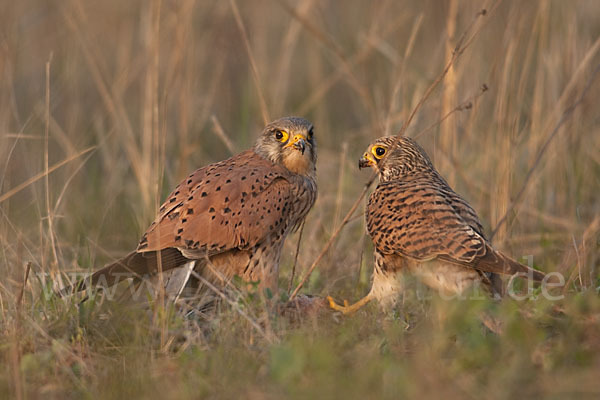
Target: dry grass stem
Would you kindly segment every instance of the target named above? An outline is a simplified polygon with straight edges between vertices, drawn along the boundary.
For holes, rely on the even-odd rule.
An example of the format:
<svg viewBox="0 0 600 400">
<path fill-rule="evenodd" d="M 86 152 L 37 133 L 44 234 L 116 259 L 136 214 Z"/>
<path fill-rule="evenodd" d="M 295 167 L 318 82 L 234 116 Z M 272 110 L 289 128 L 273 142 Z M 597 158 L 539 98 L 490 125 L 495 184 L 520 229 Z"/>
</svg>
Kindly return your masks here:
<svg viewBox="0 0 600 400">
<path fill-rule="evenodd" d="M 96 149 L 96 145 L 83 150 L 78 153 L 63 160 L 55 164 L 50 167 L 45 171 L 39 173 L 28 179 L 24 182 L 16 186 L 2 195 L 0 197 L 0 203 L 4 202 L 13 196 L 17 193 L 26 188 L 32 184 L 50 174 L 56 170 L 72 161 L 93 150 Z"/>
<path fill-rule="evenodd" d="M 561 127 L 566 123 L 583 100 L 595 81 L 597 76 L 600 71 L 600 63 L 594 69 L 579 96 L 563 113 L 561 117 L 538 152 L 531 166 L 526 175 L 522 185 L 507 211 L 500 219 L 494 228 L 490 236 L 491 241 L 495 235 L 505 222 L 509 214 L 519 203 L 526 190 L 535 170 L 539 165 L 550 144 L 557 135 Z"/>
<path fill-rule="evenodd" d="M 294 257 L 294 261 L 292 267 L 291 274 L 288 285 L 287 291 L 288 295 L 290 294 L 295 276 L 296 268 L 300 251 L 300 247 L 302 239 L 305 224 L 305 220 L 304 220 L 301 225 L 299 230 L 298 239 L 296 244 L 296 248 Z"/>
<path fill-rule="evenodd" d="M 253 54 L 250 44 L 247 32 L 239 11 L 236 0 L 230 0 L 230 4 L 239 30 L 243 40 L 250 64 L 254 83 L 257 92 L 260 108 L 262 114 L 263 122 L 266 125 L 271 120 L 269 114 L 266 101 L 264 95 L 256 61 Z"/>
<path fill-rule="evenodd" d="M 223 129 L 216 116 L 212 114 L 211 118 L 212 124 L 213 122 L 214 131 L 217 136 L 225 145 L 231 154 L 235 154 L 235 148 L 232 141 L 231 140 L 227 135 Z"/>
</svg>

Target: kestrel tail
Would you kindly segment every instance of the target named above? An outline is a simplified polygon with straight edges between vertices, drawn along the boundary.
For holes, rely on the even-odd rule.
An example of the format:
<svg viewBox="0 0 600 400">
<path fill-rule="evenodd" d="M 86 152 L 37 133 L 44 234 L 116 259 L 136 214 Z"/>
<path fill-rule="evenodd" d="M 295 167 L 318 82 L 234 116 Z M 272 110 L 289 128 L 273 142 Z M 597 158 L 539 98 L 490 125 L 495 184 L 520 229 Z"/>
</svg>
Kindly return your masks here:
<svg viewBox="0 0 600 400">
<path fill-rule="evenodd" d="M 409 270 L 427 285 L 447 295 L 459 294 L 479 284 L 491 295 L 496 297 L 502 294 L 501 280 L 498 274 L 522 274 L 537 281 L 544 280 L 544 273 L 529 268 L 493 249 L 483 233 L 483 228 L 475 211 L 461 196 L 454 192 L 434 167 L 424 150 L 413 140 L 407 137 L 382 137 L 372 143 L 359 161 L 359 168 L 372 167 L 379 175 L 379 184 L 370 197 L 366 211 L 367 229 L 374 245 L 374 270 L 371 290 L 367 296 L 351 306 L 339 306 L 330 298 L 331 307 L 346 313 L 353 312 L 372 299 L 377 299 L 384 308 L 394 307 L 402 290 L 402 273 Z"/>
<path fill-rule="evenodd" d="M 172 296 L 178 296 L 191 273 L 222 288 L 227 281 L 236 275 L 248 282 L 259 282 L 262 289 L 268 288 L 276 294 L 280 255 L 286 236 L 300 225 L 313 205 L 317 196 L 316 177 L 316 144 L 311 123 L 303 118 L 287 117 L 272 122 L 265 127 L 253 148 L 225 160 L 198 169 L 180 183 L 161 206 L 157 217 L 142 237 L 135 251 L 94 273 L 89 280 L 81 281 L 77 285 L 61 290 L 62 295 L 89 287 L 109 287 L 128 277 L 144 278 L 156 274 L 160 269 L 165 272 L 166 292 Z"/>
</svg>

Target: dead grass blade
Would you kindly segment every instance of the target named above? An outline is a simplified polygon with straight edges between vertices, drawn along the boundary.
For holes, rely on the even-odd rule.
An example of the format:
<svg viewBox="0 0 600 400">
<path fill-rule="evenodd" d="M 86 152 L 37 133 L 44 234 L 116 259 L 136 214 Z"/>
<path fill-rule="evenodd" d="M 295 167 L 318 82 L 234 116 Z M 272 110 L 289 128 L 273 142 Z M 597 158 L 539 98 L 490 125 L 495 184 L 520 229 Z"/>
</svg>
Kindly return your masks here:
<svg viewBox="0 0 600 400">
<path fill-rule="evenodd" d="M 251 49 L 247 33 L 237 5 L 236 0 L 230 0 L 231 7 L 239 30 L 241 34 L 249 60 L 252 72 L 252 76 L 256 87 L 259 100 L 259 103 L 263 119 L 265 125 L 270 122 L 270 118 L 261 83 L 260 82 L 260 77 L 255 59 Z"/>
<path fill-rule="evenodd" d="M 306 220 L 303 220 L 303 221 L 300 228 L 296 248 L 294 260 L 294 262 L 292 266 L 292 270 L 289 282 L 287 291 L 288 295 L 290 294 L 295 275 L 296 268 L 299 255 L 300 247 L 304 229 L 305 223 Z"/>
<path fill-rule="evenodd" d="M 238 313 L 251 324 L 251 326 L 267 340 L 270 344 L 274 343 L 272 336 L 268 335 L 257 322 L 253 320 L 250 316 L 241 309 L 238 303 L 235 302 L 230 299 L 220 290 L 199 274 L 192 270 L 192 275 L 199 280 L 204 284 L 211 290 L 225 301 Z"/>
<path fill-rule="evenodd" d="M 211 121 L 213 124 L 214 131 L 216 135 L 225 145 L 231 154 L 235 154 L 235 148 L 233 143 L 230 139 L 225 132 L 216 116 L 213 114 L 211 117 Z"/>
<path fill-rule="evenodd" d="M 45 97 L 45 116 L 44 139 L 44 166 L 45 174 L 44 178 L 46 210 L 47 214 L 48 234 L 50 241 L 54 264 L 56 267 L 58 264 L 58 259 L 55 235 L 53 226 L 54 214 L 51 209 L 50 200 L 50 196 L 49 175 L 48 171 L 49 165 L 49 140 L 50 118 L 50 70 L 53 54 L 50 53 L 48 61 L 46 62 L 45 71 L 46 76 Z"/>
<path fill-rule="evenodd" d="M 600 216 L 597 216 L 588 226 L 583 233 L 580 245 L 577 245 L 574 236 L 572 237 L 573 243 L 573 249 L 563 263 L 568 262 L 572 259 L 572 254 L 575 253 L 576 259 L 576 265 L 572 267 L 567 281 L 563 287 L 563 294 L 567 292 L 573 282 L 578 279 L 582 288 L 584 288 L 588 285 L 594 285 L 592 278 L 595 272 L 593 264 L 587 271 L 584 265 L 582 265 L 582 260 L 586 260 L 587 254 L 591 249 L 586 248 L 586 243 L 591 242 L 594 237 L 600 230 Z M 567 270 L 564 266 L 561 270 Z M 584 272 L 586 277 L 584 279 Z"/>
<path fill-rule="evenodd" d="M 18 185 L 4 194 L 0 196 L 0 203 L 1 203 L 40 179 L 44 178 L 44 177 L 61 167 L 89 152 L 95 149 L 98 146 L 92 146 L 85 149 L 80 152 L 69 157 L 62 161 L 57 163 L 50 167 L 46 170 L 30 178 L 24 182 Z"/>
<path fill-rule="evenodd" d="M 272 106 L 275 115 L 279 115 L 285 110 L 289 87 L 293 80 L 292 71 L 292 62 L 302 27 L 298 21 L 292 21 L 288 26 L 287 31 L 281 42 L 278 58 L 278 63 L 277 72 L 275 76 L 271 98 L 278 100 Z M 305 16 L 313 7 L 316 2 L 315 0 L 304 0 L 297 4 L 298 13 Z"/>
<path fill-rule="evenodd" d="M 26 285 L 27 285 L 28 280 L 31 268 L 31 262 L 27 262 L 24 278 L 17 298 L 16 305 L 17 305 L 17 309 L 20 311 L 22 305 L 22 301 Z"/>
</svg>

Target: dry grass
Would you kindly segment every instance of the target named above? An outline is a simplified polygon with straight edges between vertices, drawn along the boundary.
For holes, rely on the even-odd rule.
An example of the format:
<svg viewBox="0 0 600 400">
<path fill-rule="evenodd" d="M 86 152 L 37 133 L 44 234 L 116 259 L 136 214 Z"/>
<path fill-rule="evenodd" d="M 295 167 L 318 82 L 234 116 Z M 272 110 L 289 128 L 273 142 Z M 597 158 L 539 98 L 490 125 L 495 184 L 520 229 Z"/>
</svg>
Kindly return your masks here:
<svg viewBox="0 0 600 400">
<path fill-rule="evenodd" d="M 0 397 L 33 397 L 248 397 L 432 397 L 444 393 L 448 398 L 536 396 L 591 397 L 600 393 L 596 375 L 600 364 L 600 228 L 598 192 L 600 185 L 600 78 L 594 77 L 600 62 L 600 6 L 594 1 L 487 2 L 487 15 L 477 18 L 482 2 L 348 1 L 343 4 L 311 0 L 209 1 L 47 2 L 28 0 L 0 4 L 0 273 L 0 361 Z M 339 321 L 329 317 L 293 325 L 264 313 L 259 300 L 241 304 L 245 317 L 234 307 L 215 320 L 210 334 L 190 328 L 189 322 L 161 308 L 147 316 L 100 299 L 83 304 L 43 297 L 43 275 L 56 282 L 67 278 L 65 272 L 94 268 L 131 250 L 169 190 L 190 171 L 250 146 L 266 118 L 297 114 L 313 120 L 319 145 L 319 198 L 307 221 L 296 266 L 296 285 L 353 206 L 369 177 L 356 169 L 356 160 L 372 138 L 399 131 L 434 80 L 446 66 L 459 39 L 473 23 L 469 45 L 416 114 L 406 133 L 419 139 L 441 171 L 479 213 L 496 246 L 517 258 L 532 257 L 536 268 L 564 273 L 569 283 L 560 302 L 443 302 L 419 287 L 406 297 L 403 313 L 391 319 L 374 312 Z M 303 287 L 303 292 L 356 299 L 367 291 L 372 261 L 359 206 Z M 483 309 L 505 322 L 507 329 L 501 337 L 484 333 L 476 317 Z M 280 287 L 287 289 L 297 245 L 297 234 L 286 243 Z M 251 325 L 256 321 L 266 337 Z"/>
</svg>

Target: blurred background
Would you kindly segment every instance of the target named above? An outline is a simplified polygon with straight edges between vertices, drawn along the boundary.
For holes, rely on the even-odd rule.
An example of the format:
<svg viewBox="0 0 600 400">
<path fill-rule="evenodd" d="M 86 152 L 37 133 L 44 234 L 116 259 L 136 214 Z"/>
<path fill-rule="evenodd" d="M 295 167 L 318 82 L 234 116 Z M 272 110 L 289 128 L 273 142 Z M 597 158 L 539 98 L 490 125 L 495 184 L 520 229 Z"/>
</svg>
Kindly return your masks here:
<svg viewBox="0 0 600 400">
<path fill-rule="evenodd" d="M 532 255 L 535 267 L 570 274 L 576 266 L 578 285 L 595 285 L 599 246 L 600 114 L 596 99 L 600 96 L 600 83 L 596 83 L 536 160 L 565 109 L 579 96 L 599 61 L 600 5 L 595 1 L 511 1 L 482 3 L 478 1 L 349 1 L 343 2 L 264 0 L 250 2 L 210 1 L 22 1 L 0 4 L 0 213 L 0 262 L 13 280 L 22 276 L 24 263 L 31 260 L 33 270 L 52 271 L 96 267 L 133 249 L 167 193 L 190 171 L 250 147 L 267 120 L 295 114 L 313 120 L 319 145 L 319 198 L 307 221 L 298 267 L 306 269 L 359 194 L 369 173 L 357 171 L 357 160 L 373 138 L 396 133 L 448 61 L 460 37 L 470 25 L 473 41 L 415 117 L 406 134 L 417 137 L 448 182 L 475 207 L 489 234 L 505 214 L 508 218 L 494 237 L 494 245 L 519 259 Z M 311 291 L 319 292 L 368 286 L 371 266 L 370 243 L 363 238 L 364 223 L 361 210 L 343 232 L 314 277 Z M 288 278 L 296 236 L 288 240 L 281 282 Z M 435 122 L 467 100 L 470 106 L 455 112 L 440 125 Z M 42 178 L 19 187 L 40 173 Z M 485 7 L 487 15 L 476 16 Z"/>
<path fill-rule="evenodd" d="M 596 0 L 552 1 L 322 0 L 177 0 L 84 1 L 0 0 L 0 333 L 0 393 L 18 396 L 155 397 L 280 398 L 285 395 L 355 398 L 396 397 L 399 392 L 412 397 L 541 397 L 555 389 L 574 396 L 598 394 L 597 370 L 600 365 L 600 304 L 598 300 L 600 247 L 600 73 L 600 3 Z M 370 174 L 357 168 L 357 160 L 375 137 L 397 133 L 430 86 L 441 74 L 461 39 L 464 51 L 416 114 L 405 133 L 420 141 L 443 176 L 478 212 L 495 247 L 542 270 L 562 272 L 568 280 L 565 304 L 536 302 L 471 302 L 411 303 L 397 319 L 384 319 L 373 312 L 319 326 L 308 323 L 295 330 L 273 327 L 271 342 L 263 338 L 241 317 L 229 324 L 225 314 L 211 339 L 191 338 L 180 322 L 146 328 L 145 314 L 110 313 L 89 303 L 45 301 L 33 276 L 92 270 L 133 250 L 169 191 L 191 171 L 250 147 L 267 121 L 290 114 L 306 117 L 314 123 L 319 152 L 318 171 L 319 197 L 305 224 L 296 276 L 303 275 L 360 194 Z M 354 300 L 367 293 L 372 266 L 372 245 L 364 233 L 363 202 L 307 283 L 304 292 Z M 481 307 L 496 307 L 508 330 L 503 336 L 485 334 L 478 323 Z M 288 238 L 282 261 L 280 288 L 287 289 L 299 233 Z M 27 262 L 31 267 L 31 278 L 22 286 Z M 177 348 L 181 334 L 189 339 Z"/>
</svg>

